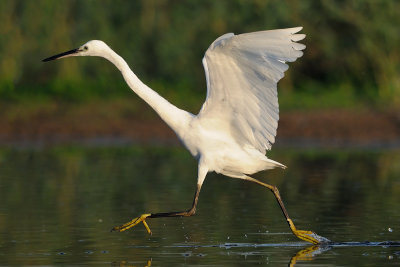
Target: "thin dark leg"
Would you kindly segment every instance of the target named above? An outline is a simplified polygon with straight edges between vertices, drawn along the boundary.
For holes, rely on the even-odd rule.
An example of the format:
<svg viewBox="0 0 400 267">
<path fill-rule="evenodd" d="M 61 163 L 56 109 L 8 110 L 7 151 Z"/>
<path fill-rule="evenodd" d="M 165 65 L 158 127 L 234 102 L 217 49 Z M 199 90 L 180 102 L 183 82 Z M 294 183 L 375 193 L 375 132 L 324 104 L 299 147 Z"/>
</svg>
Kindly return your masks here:
<svg viewBox="0 0 400 267">
<path fill-rule="evenodd" d="M 246 176 L 245 180 L 246 180 L 257 183 L 258 184 L 269 189 L 274 195 L 285 217 L 288 224 L 294 235 L 301 239 L 314 244 L 318 244 L 322 242 L 329 242 L 329 240 L 323 237 L 319 236 L 311 231 L 297 230 L 293 222 L 290 218 L 281 198 L 278 188 L 275 186 L 267 184 L 250 177 Z"/>
<path fill-rule="evenodd" d="M 124 224 L 113 228 L 112 231 L 117 231 L 121 232 L 129 229 L 133 227 L 141 222 L 143 222 L 144 225 L 149 234 L 151 234 L 151 231 L 145 220 L 148 218 L 170 217 L 186 217 L 191 216 L 195 214 L 196 208 L 201 187 L 202 186 L 198 184 L 196 188 L 196 189 L 193 201 L 192 206 L 189 210 L 185 211 L 176 212 L 158 213 L 147 214 L 143 214 L 140 216 L 133 219 L 127 223 Z"/>
<path fill-rule="evenodd" d="M 197 185 L 193 201 L 192 206 L 191 208 L 186 211 L 173 212 L 159 213 L 153 213 L 147 218 L 171 217 L 186 217 L 194 215 L 196 211 L 196 207 L 198 202 L 198 199 L 201 187 L 200 185 Z"/>
<path fill-rule="evenodd" d="M 288 220 L 291 219 L 290 218 L 286 209 L 281 198 L 278 188 L 275 186 L 264 183 L 256 179 L 249 177 L 247 177 L 246 180 L 254 182 L 260 185 L 269 189 L 274 195 L 284 215 L 287 221 Z"/>
</svg>

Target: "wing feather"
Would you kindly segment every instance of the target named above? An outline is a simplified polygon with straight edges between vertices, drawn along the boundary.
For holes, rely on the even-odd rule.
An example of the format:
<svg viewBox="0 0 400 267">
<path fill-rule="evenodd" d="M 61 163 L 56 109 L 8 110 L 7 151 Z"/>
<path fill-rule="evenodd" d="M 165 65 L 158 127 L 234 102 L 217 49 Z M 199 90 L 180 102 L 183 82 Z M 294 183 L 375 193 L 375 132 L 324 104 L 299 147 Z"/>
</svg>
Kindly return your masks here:
<svg viewBox="0 0 400 267">
<path fill-rule="evenodd" d="M 214 41 L 206 52 L 203 61 L 207 83 L 207 98 L 198 116 L 202 119 L 212 118 L 214 120 L 220 120 L 221 125 L 228 125 L 232 135 L 239 144 L 253 147 L 264 153 L 270 149 L 275 140 L 279 117 L 279 109 L 277 87 L 277 82 L 284 77 L 284 73 L 288 68 L 287 62 L 292 62 L 303 55 L 304 45 L 296 42 L 305 38 L 305 34 L 295 34 L 303 28 L 297 27 L 293 28 L 265 31 L 236 35 L 230 33 L 223 35 Z"/>
</svg>

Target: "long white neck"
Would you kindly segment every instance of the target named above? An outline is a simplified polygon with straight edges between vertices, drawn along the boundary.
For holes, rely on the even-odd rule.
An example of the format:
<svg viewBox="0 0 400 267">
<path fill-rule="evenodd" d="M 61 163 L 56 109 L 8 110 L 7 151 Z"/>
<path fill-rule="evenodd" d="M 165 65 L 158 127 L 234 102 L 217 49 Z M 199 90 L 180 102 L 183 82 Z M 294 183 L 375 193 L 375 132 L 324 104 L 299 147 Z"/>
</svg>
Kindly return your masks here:
<svg viewBox="0 0 400 267">
<path fill-rule="evenodd" d="M 178 108 L 169 102 L 168 101 L 146 85 L 134 74 L 127 64 L 123 58 L 110 49 L 111 50 L 104 54 L 104 57 L 114 64 L 121 72 L 125 80 L 129 86 L 132 90 L 155 110 L 158 114 L 175 132 L 180 138 L 188 125 L 193 115 L 188 112 Z"/>
</svg>

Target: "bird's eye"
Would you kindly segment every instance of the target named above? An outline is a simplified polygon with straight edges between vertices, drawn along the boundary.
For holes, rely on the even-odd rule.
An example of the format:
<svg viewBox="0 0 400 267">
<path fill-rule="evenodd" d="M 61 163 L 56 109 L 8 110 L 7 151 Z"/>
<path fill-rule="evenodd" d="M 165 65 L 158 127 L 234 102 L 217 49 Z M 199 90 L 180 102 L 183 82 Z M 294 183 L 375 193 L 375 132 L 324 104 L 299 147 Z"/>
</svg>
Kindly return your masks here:
<svg viewBox="0 0 400 267">
<path fill-rule="evenodd" d="M 88 46 L 85 45 L 84 48 L 85 51 L 88 50 Z"/>
</svg>

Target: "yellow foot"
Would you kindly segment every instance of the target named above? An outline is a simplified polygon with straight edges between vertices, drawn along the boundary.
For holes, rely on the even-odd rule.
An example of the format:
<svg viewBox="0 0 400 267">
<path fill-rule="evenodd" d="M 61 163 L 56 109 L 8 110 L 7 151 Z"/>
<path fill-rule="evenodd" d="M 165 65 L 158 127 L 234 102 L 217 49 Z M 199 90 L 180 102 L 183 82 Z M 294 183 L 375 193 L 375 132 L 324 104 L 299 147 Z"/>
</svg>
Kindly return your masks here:
<svg viewBox="0 0 400 267">
<path fill-rule="evenodd" d="M 330 240 L 324 237 L 320 236 L 315 233 L 311 231 L 299 230 L 297 230 L 293 223 L 291 219 L 288 219 L 288 222 L 291 229 L 294 235 L 298 238 L 316 245 L 318 244 L 331 242 L 330 241 Z"/>
<path fill-rule="evenodd" d="M 115 231 L 122 232 L 131 228 L 142 222 L 146 229 L 149 234 L 153 234 L 152 233 L 150 229 L 145 220 L 148 217 L 152 215 L 150 214 L 142 214 L 142 215 L 133 219 L 127 223 L 124 224 L 119 226 L 114 227 L 111 231 Z"/>
<path fill-rule="evenodd" d="M 315 232 L 310 231 L 300 230 L 297 230 L 293 231 L 294 235 L 300 239 L 301 239 L 305 241 L 309 242 L 313 244 L 318 244 L 321 242 L 316 238 L 314 237 L 319 236 L 314 233 Z"/>
</svg>

